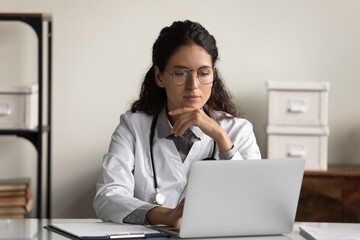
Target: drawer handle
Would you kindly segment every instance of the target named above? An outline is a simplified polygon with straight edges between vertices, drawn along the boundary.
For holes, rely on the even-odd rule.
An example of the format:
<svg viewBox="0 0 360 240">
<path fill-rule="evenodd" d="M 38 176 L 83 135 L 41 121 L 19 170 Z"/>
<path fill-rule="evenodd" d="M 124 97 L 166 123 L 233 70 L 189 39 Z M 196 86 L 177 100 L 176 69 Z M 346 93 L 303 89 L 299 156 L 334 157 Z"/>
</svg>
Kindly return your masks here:
<svg viewBox="0 0 360 240">
<path fill-rule="evenodd" d="M 9 103 L 0 103 L 0 116 L 7 116 L 11 115 L 12 111 L 11 104 Z"/>
<path fill-rule="evenodd" d="M 293 113 L 302 113 L 307 111 L 307 101 L 304 99 L 294 99 L 292 100 L 288 100 L 287 103 L 287 111 Z"/>
<path fill-rule="evenodd" d="M 292 157 L 302 157 L 306 156 L 307 152 L 306 146 L 303 144 L 288 144 L 287 147 L 287 156 Z"/>
</svg>

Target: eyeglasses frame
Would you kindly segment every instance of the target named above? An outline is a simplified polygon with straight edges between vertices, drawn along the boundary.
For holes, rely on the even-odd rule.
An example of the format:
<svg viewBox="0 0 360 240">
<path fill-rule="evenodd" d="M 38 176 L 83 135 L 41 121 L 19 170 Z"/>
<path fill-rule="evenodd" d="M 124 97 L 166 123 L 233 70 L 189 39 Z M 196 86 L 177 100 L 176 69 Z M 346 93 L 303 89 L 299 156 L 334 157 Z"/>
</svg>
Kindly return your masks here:
<svg viewBox="0 0 360 240">
<path fill-rule="evenodd" d="M 182 86 L 186 84 L 190 79 L 185 82 L 182 84 L 176 84 L 173 77 L 175 71 L 179 69 L 186 69 L 190 72 L 192 72 L 196 71 L 196 76 L 200 83 L 204 85 L 208 85 L 214 82 L 215 81 L 216 71 L 216 67 L 200 67 L 200 68 L 196 70 L 197 69 L 189 69 L 185 67 L 179 67 L 174 69 L 172 70 L 174 71 L 170 72 L 166 70 L 165 70 L 170 76 L 171 74 L 171 78 L 174 84 L 178 86 Z M 199 70 L 204 69 L 208 69 L 206 68 L 211 68 L 213 71 L 213 81 L 208 83 L 203 83 L 200 79 L 198 74 Z"/>
</svg>

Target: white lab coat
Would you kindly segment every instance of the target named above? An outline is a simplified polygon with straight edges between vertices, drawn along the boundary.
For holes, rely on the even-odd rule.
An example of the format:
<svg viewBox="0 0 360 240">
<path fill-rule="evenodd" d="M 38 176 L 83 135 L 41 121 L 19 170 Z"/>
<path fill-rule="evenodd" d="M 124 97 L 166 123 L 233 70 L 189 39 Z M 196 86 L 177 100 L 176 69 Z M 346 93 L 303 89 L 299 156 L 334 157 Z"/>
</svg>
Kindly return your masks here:
<svg viewBox="0 0 360 240">
<path fill-rule="evenodd" d="M 98 217 L 105 221 L 109 221 L 121 223 L 126 216 L 142 205 L 149 203 L 153 204 L 154 197 L 156 193 L 154 187 L 154 181 L 151 162 L 149 140 L 152 116 L 144 113 L 126 113 L 121 115 L 119 125 L 113 133 L 108 153 L 104 155 L 103 165 L 103 171 L 97 183 L 97 192 L 94 201 L 94 207 Z M 155 129 L 153 148 L 155 167 L 159 189 L 166 197 L 164 207 L 175 208 L 179 202 L 186 186 L 191 163 L 211 156 L 213 145 L 213 140 L 202 132 L 199 128 L 193 126 L 192 130 L 199 133 L 201 140 L 194 143 L 184 162 L 183 163 L 175 145 L 172 140 L 164 138 L 159 138 L 157 131 Z M 225 129 L 237 150 L 232 159 L 240 160 L 243 159 L 261 159 L 260 152 L 256 142 L 251 123 L 244 119 L 236 118 L 231 119 L 225 119 L 219 122 L 220 126 Z M 167 117 L 165 109 L 159 114 L 158 126 L 161 117 Z M 215 155 L 218 160 L 218 150 Z"/>
</svg>

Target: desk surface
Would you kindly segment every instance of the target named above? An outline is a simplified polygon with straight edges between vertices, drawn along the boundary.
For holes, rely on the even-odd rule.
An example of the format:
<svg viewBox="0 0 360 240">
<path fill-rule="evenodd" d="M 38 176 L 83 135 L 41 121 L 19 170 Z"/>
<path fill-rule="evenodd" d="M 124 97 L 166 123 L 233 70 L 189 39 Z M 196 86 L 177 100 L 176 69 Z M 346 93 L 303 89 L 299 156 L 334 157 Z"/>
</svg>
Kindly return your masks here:
<svg viewBox="0 0 360 240">
<path fill-rule="evenodd" d="M 100 220 L 96 219 L 50 219 L 52 220 L 44 219 L 0 219 L 0 240 L 6 239 L 27 240 L 64 240 L 69 239 L 63 236 L 53 232 L 44 229 L 44 225 L 45 226 L 52 223 L 66 223 L 89 222 L 96 222 Z M 293 233 L 283 236 L 258 237 L 244 238 L 239 237 L 231 238 L 225 238 L 228 240 L 236 239 L 267 240 L 297 240 L 304 239 L 299 234 L 299 226 L 303 224 L 311 226 L 320 226 L 324 227 L 331 226 L 339 226 L 350 227 L 356 229 L 360 229 L 360 224 L 334 223 L 295 223 Z M 216 237 L 211 239 L 217 239 Z"/>
</svg>

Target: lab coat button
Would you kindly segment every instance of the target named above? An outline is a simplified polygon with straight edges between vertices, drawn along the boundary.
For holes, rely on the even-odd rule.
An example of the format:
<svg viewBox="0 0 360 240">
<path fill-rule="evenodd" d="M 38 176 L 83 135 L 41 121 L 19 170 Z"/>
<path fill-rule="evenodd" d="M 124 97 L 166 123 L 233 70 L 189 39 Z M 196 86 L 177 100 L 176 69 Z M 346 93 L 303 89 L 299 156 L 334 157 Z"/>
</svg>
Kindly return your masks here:
<svg viewBox="0 0 360 240">
<path fill-rule="evenodd" d="M 176 187 L 176 189 L 178 192 L 182 192 L 183 188 L 181 186 L 177 186 L 179 187 Z"/>
</svg>

